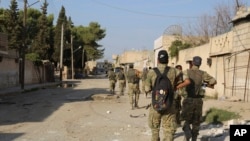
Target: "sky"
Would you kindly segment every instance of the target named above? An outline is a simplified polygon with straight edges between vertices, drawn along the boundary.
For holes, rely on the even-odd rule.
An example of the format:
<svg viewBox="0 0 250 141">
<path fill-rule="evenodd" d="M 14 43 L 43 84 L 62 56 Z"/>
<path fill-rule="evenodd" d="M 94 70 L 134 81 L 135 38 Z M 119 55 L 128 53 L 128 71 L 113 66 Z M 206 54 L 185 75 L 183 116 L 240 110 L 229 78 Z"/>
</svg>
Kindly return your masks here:
<svg viewBox="0 0 250 141">
<path fill-rule="evenodd" d="M 153 50 L 154 41 L 162 35 L 167 30 L 174 27 L 174 25 L 185 27 L 185 25 L 195 22 L 197 18 L 205 14 L 211 14 L 214 12 L 214 8 L 220 3 L 232 5 L 237 0 L 47 0 L 48 4 L 48 14 L 54 14 L 55 20 L 55 24 L 62 6 L 64 6 L 66 11 L 66 16 L 71 18 L 75 26 L 88 26 L 90 22 L 98 22 L 102 28 L 106 30 L 106 36 L 101 41 L 97 42 L 105 48 L 104 58 L 100 60 L 107 60 L 112 61 L 112 54 L 118 55 L 121 54 L 125 51 L 132 50 Z M 44 1 L 36 2 L 39 0 L 28 0 L 30 7 L 39 9 Z M 10 0 L 0 0 L 0 7 L 8 8 L 10 4 Z M 23 0 L 18 0 L 19 9 L 23 9 Z M 241 0 L 249 6 L 248 0 Z"/>
</svg>

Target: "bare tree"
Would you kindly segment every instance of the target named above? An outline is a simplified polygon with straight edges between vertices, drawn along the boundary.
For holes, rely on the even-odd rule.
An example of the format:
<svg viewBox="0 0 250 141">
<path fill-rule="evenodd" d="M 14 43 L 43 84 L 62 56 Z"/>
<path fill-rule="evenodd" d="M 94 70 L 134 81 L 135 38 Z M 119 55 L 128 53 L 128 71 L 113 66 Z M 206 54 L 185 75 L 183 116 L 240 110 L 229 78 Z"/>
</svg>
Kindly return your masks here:
<svg viewBox="0 0 250 141">
<path fill-rule="evenodd" d="M 231 20 L 235 15 L 238 8 L 242 6 L 246 6 L 247 4 L 243 2 L 245 0 L 235 0 L 235 2 L 230 4 L 228 3 L 219 2 L 215 5 L 214 10 L 209 14 L 213 14 L 214 15 L 204 14 L 199 17 L 191 24 L 186 25 L 187 27 L 183 34 L 186 36 L 186 41 L 194 45 L 198 45 L 203 44 L 209 42 L 209 38 L 225 33 L 231 30 L 232 26 Z"/>
<path fill-rule="evenodd" d="M 214 31 L 215 29 L 215 34 L 214 34 L 215 36 L 221 34 L 222 34 L 229 31 L 230 30 L 232 26 L 231 21 L 236 12 L 235 7 L 235 5 L 233 5 L 233 7 L 228 6 L 230 5 L 226 5 L 222 3 L 218 4 L 215 8 L 215 16 L 216 18 L 215 23 L 216 21 L 215 25 L 216 24 Z"/>
</svg>

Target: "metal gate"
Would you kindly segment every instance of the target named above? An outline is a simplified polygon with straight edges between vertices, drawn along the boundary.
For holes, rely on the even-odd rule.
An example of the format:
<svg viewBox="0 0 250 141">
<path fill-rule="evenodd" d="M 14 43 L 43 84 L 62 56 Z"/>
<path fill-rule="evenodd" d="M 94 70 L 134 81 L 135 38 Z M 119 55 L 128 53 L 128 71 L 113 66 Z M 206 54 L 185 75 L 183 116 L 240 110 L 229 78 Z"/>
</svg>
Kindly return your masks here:
<svg viewBox="0 0 250 141">
<path fill-rule="evenodd" d="M 249 50 L 245 51 L 247 50 L 239 52 L 238 52 L 226 57 L 224 57 L 224 64 L 225 68 L 224 73 L 225 91 L 224 95 L 228 97 L 235 97 L 248 103 L 250 92 L 250 52 Z"/>
</svg>

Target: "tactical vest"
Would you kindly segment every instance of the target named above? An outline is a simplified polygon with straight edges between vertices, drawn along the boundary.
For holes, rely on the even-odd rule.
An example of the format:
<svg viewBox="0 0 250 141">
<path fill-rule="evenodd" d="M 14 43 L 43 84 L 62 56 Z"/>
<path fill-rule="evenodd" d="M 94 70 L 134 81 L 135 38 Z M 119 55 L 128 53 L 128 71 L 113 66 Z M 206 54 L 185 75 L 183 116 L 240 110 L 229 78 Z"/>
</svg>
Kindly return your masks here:
<svg viewBox="0 0 250 141">
<path fill-rule="evenodd" d="M 112 71 L 110 71 L 108 76 L 109 78 L 109 80 L 116 80 L 116 76 L 114 72 Z"/>
<path fill-rule="evenodd" d="M 121 72 L 118 72 L 118 80 L 125 80 L 125 76 L 123 72 L 119 71 Z"/>
<path fill-rule="evenodd" d="M 205 90 L 203 89 L 202 88 L 203 80 L 203 76 L 204 72 L 200 70 L 196 70 L 190 69 L 186 71 L 188 72 L 187 73 L 191 82 L 191 84 L 190 84 L 186 87 L 187 97 L 196 98 L 203 98 L 205 94 Z"/>
<path fill-rule="evenodd" d="M 144 70 L 142 74 L 141 78 L 143 81 L 146 80 L 148 71 L 146 70 Z"/>
<path fill-rule="evenodd" d="M 129 69 L 127 73 L 127 79 L 128 83 L 135 83 L 136 79 L 136 74 L 134 69 Z"/>
</svg>

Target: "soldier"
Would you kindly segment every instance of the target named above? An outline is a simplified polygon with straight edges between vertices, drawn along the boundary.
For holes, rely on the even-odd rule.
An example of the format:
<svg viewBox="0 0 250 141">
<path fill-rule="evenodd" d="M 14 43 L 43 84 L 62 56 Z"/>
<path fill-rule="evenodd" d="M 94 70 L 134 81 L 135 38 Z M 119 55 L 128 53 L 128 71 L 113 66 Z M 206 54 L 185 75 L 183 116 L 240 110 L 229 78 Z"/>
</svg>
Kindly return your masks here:
<svg viewBox="0 0 250 141">
<path fill-rule="evenodd" d="M 141 73 L 137 70 L 135 70 L 136 74 L 134 84 L 135 91 L 134 100 L 134 106 L 135 108 L 139 108 L 138 103 L 139 103 L 140 89 L 140 85 Z"/>
<path fill-rule="evenodd" d="M 151 127 L 152 136 L 151 141 L 160 141 L 160 135 L 159 137 L 160 130 L 160 126 L 162 126 L 164 136 L 163 140 L 168 141 L 173 141 L 174 137 L 174 132 L 175 134 L 177 126 L 176 123 L 176 109 L 174 100 L 172 99 L 171 101 L 172 105 L 170 108 L 162 112 L 158 112 L 154 109 L 152 105 L 149 108 L 149 113 L 148 122 L 150 129 Z M 168 73 L 163 75 L 168 77 L 171 82 L 173 89 L 178 89 L 184 87 L 185 85 L 180 82 L 182 80 L 178 80 L 179 78 L 180 71 L 176 68 L 170 67 Z M 158 68 L 161 73 L 163 73 L 168 63 L 168 54 L 166 50 L 160 50 L 158 54 Z M 145 91 L 148 92 L 152 91 L 157 75 L 153 69 L 150 69 L 148 73 L 145 83 Z M 179 85 L 175 86 L 177 85 L 173 83 L 179 83 Z"/>
<path fill-rule="evenodd" d="M 122 67 L 119 72 L 117 74 L 117 79 L 119 82 L 119 93 L 120 95 L 124 95 L 124 91 L 126 86 L 126 81 L 125 77 L 124 70 Z"/>
<path fill-rule="evenodd" d="M 192 65 L 191 69 L 189 69 L 183 72 L 183 78 L 189 78 L 190 82 L 190 83 L 186 88 L 186 90 L 187 96 L 184 98 L 182 106 L 182 111 L 181 116 L 184 120 L 183 130 L 185 134 L 185 140 L 187 141 L 191 139 L 193 140 L 191 141 L 196 141 L 199 133 L 200 124 L 202 119 L 202 114 L 203 102 L 202 98 L 204 97 L 205 91 L 202 87 L 203 83 L 207 83 L 209 88 L 213 88 L 216 83 L 216 79 L 211 76 L 206 72 L 201 70 L 199 70 L 200 64 L 201 66 L 202 61 L 201 57 L 197 56 L 195 56 L 192 61 Z M 191 130 L 190 124 L 192 125 L 192 129 Z"/>
<path fill-rule="evenodd" d="M 128 89 L 129 101 L 130 101 L 131 109 L 133 110 L 135 106 L 135 95 L 136 91 L 134 83 L 135 83 L 136 77 L 136 70 L 134 68 L 133 64 L 131 64 L 130 63 L 129 68 L 127 72 Z"/>
<path fill-rule="evenodd" d="M 177 111 L 176 116 L 176 121 L 179 127 L 180 125 L 181 127 L 180 111 L 181 113 L 181 98 L 182 100 L 181 95 L 182 91 L 181 90 L 177 90 L 177 94 L 175 98 L 176 102 L 176 111 L 177 109 L 176 113 Z M 175 68 L 180 70 L 181 72 L 180 76 L 182 81 L 183 78 L 182 73 L 182 66 L 180 65 L 176 65 Z"/>
<path fill-rule="evenodd" d="M 110 84 L 109 89 L 110 87 L 110 92 L 111 94 L 115 94 L 115 90 L 116 80 L 116 75 L 113 68 L 111 68 L 108 73 L 108 76 Z"/>
<path fill-rule="evenodd" d="M 144 68 L 141 76 L 141 83 L 142 81 L 141 87 L 142 93 L 145 93 L 145 97 L 147 98 L 148 93 L 145 92 L 145 81 L 147 77 L 148 69 L 146 68 Z M 151 67 L 148 68 L 151 69 Z"/>
</svg>

